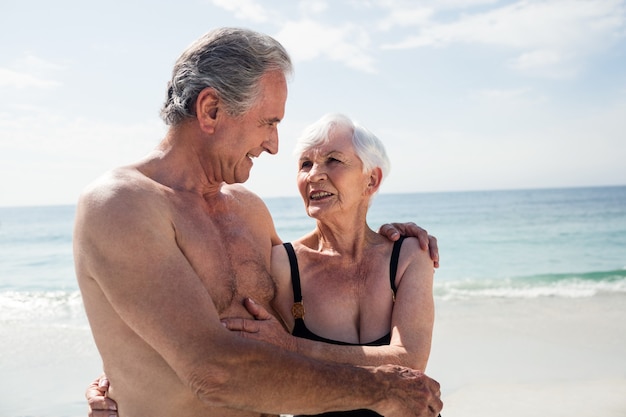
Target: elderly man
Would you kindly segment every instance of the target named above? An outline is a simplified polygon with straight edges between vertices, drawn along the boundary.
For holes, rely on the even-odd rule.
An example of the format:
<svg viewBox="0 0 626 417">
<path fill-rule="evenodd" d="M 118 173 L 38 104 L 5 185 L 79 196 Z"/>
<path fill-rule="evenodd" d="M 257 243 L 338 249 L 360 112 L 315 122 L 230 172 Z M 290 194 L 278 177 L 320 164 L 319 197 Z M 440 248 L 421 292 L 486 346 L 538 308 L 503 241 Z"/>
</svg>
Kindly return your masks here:
<svg viewBox="0 0 626 417">
<path fill-rule="evenodd" d="M 248 416 L 283 413 L 308 414 L 365 407 L 389 416 L 433 416 L 441 409 L 439 384 L 420 372 L 396 366 L 361 367 L 315 361 L 260 342 L 242 338 L 226 330 L 219 321 L 225 317 L 250 317 L 243 303 L 250 296 L 270 311 L 275 287 L 269 272 L 271 247 L 280 242 L 267 208 L 259 198 L 238 184 L 247 181 L 254 159 L 264 152 L 275 154 L 278 149 L 277 125 L 282 120 L 287 96 L 286 76 L 292 71 L 289 56 L 280 44 L 270 37 L 242 29 L 220 29 L 209 33 L 190 46 L 176 62 L 161 117 L 171 126 L 162 142 L 143 161 L 111 171 L 88 187 L 80 198 L 77 210 L 74 243 L 76 271 L 90 325 L 111 385 L 110 396 L 118 402 L 120 416 Z"/>
</svg>

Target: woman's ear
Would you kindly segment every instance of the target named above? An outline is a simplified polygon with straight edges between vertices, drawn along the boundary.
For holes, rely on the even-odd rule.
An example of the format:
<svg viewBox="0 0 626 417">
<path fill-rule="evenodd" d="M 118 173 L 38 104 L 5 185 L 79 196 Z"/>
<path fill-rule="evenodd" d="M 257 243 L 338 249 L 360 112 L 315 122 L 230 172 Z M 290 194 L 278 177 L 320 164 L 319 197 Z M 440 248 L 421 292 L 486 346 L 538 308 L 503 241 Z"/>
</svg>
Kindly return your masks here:
<svg viewBox="0 0 626 417">
<path fill-rule="evenodd" d="M 217 92 L 212 87 L 207 87 L 199 93 L 195 104 L 196 116 L 201 128 L 208 133 L 213 133 L 215 128 L 220 102 Z"/>
<path fill-rule="evenodd" d="M 368 191 L 370 192 L 370 196 L 377 192 L 381 184 L 382 180 L 382 171 L 380 167 L 377 167 L 370 171 L 368 186 Z"/>
</svg>

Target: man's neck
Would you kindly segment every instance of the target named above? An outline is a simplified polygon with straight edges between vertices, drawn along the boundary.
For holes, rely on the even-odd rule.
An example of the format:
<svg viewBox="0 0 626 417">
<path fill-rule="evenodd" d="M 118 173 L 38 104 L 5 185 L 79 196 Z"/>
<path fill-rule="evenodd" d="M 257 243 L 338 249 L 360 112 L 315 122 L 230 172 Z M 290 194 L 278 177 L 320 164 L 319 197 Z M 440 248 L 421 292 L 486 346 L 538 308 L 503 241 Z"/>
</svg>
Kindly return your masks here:
<svg viewBox="0 0 626 417">
<path fill-rule="evenodd" d="M 222 181 L 215 179 L 207 162 L 203 157 L 200 149 L 195 142 L 199 140 L 198 132 L 194 129 L 192 124 L 183 122 L 180 126 L 171 127 L 163 140 L 158 144 L 156 148 L 137 164 L 137 169 L 147 176 L 170 189 L 190 192 L 205 196 L 218 193 L 222 185 Z"/>
</svg>

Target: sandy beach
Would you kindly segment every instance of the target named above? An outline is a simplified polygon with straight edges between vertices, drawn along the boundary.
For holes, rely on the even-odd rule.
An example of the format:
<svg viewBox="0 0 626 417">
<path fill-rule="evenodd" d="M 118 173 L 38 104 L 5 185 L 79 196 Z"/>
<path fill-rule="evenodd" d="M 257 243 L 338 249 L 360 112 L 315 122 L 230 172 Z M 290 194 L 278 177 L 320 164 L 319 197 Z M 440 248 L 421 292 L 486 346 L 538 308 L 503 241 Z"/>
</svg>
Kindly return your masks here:
<svg viewBox="0 0 626 417">
<path fill-rule="evenodd" d="M 492 298 L 466 300 L 437 300 L 437 314 L 431 358 L 427 372 L 441 383 L 445 407 L 442 413 L 443 417 L 508 417 L 525 416 L 626 417 L 626 295 L 608 295 L 576 299 L 556 298 L 516 299 Z M 4 417 L 86 417 L 83 393 L 86 385 L 100 371 L 100 361 L 88 330 L 58 326 L 37 327 L 16 326 L 3 328 L 0 337 L 0 414 Z"/>
<path fill-rule="evenodd" d="M 588 298 L 489 299 L 465 301 L 438 301 L 432 353 L 427 372 L 441 383 L 445 406 L 442 413 L 443 417 L 560 416 L 590 417 L 595 416 L 611 417 L 626 416 L 626 297 L 622 295 L 601 295 Z"/>
</svg>

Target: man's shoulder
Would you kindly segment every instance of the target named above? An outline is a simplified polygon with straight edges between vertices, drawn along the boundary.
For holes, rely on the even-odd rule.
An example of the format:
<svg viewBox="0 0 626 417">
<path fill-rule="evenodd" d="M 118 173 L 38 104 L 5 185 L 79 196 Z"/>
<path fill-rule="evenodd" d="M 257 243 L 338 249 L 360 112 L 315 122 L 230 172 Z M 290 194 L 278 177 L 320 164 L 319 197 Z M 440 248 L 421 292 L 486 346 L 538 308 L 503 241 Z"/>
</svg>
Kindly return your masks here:
<svg viewBox="0 0 626 417">
<path fill-rule="evenodd" d="M 263 200 L 258 195 L 239 184 L 233 184 L 231 185 L 226 185 L 222 187 L 222 192 L 229 195 L 235 199 L 238 212 L 242 221 L 247 222 L 248 226 L 253 228 L 249 230 L 261 231 L 268 234 L 273 244 L 279 244 L 280 240 L 277 235 L 271 215 L 267 206 Z"/>
<path fill-rule="evenodd" d="M 94 216 L 100 213 L 108 217 L 123 214 L 127 216 L 133 214 L 142 215 L 142 208 L 154 208 L 162 205 L 163 197 L 157 183 L 144 175 L 133 166 L 127 166 L 114 169 L 102 175 L 86 187 L 81 193 L 78 204 L 80 210 L 87 211 Z"/>
<path fill-rule="evenodd" d="M 251 204 L 258 204 L 264 206 L 266 205 L 261 198 L 256 194 L 244 186 L 240 184 L 224 184 L 222 187 L 222 192 L 236 198 L 240 203 Z"/>
<path fill-rule="evenodd" d="M 139 171 L 136 167 L 130 166 L 126 166 L 113 169 L 103 174 L 84 188 L 81 194 L 81 198 L 92 198 L 104 200 L 113 199 L 121 195 L 126 198 L 130 197 L 135 194 L 142 194 L 150 192 L 154 186 L 154 182 Z"/>
</svg>

